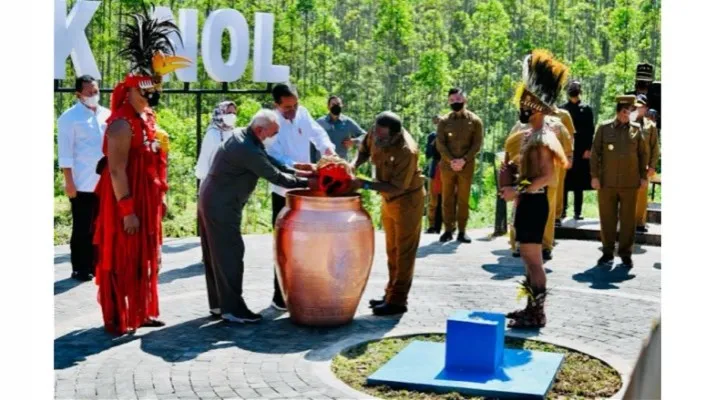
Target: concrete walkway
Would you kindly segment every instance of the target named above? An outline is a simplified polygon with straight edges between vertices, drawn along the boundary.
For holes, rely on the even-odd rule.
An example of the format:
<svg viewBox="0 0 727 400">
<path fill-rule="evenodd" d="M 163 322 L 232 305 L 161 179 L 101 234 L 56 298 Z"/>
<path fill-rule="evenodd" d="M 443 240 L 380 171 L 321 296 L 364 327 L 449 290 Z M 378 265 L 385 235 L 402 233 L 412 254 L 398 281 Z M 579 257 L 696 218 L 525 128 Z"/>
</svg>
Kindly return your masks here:
<svg viewBox="0 0 727 400">
<path fill-rule="evenodd" d="M 217 399 L 221 398 L 266 399 L 280 398 L 293 399 L 366 398 L 335 379 L 329 369 L 330 359 L 342 348 L 366 339 L 407 333 L 444 332 L 446 317 L 458 309 L 475 309 L 506 312 L 520 306 L 515 300 L 517 283 L 524 271 L 520 260 L 511 258 L 505 238 L 487 239 L 488 230 L 472 231 L 473 244 L 439 243 L 436 235 L 422 235 L 408 313 L 399 318 L 371 317 L 367 299 L 381 296 L 388 275 L 382 234 L 377 233 L 374 268 L 354 323 L 336 329 L 315 329 L 292 325 L 286 315 L 269 308 L 273 290 L 271 235 L 246 235 L 244 298 L 253 311 L 263 310 L 264 321 L 256 325 L 233 326 L 209 319 L 200 247 L 197 238 L 166 241 L 159 287 L 162 317 L 168 326 L 154 329 L 140 329 L 134 336 L 115 339 L 103 332 L 100 308 L 96 301 L 96 286 L 92 283 L 78 284 L 70 279 L 70 259 L 67 246 L 55 250 L 55 391 L 57 399 Z M 629 271 L 617 267 L 611 270 L 596 267 L 600 243 L 562 240 L 554 251 L 555 258 L 546 264 L 552 294 L 547 301 L 548 326 L 538 332 L 518 332 L 519 336 L 533 337 L 582 350 L 602 358 L 627 375 L 654 320 L 660 313 L 661 271 L 660 247 L 638 247 L 634 256 L 635 268 Z"/>
</svg>

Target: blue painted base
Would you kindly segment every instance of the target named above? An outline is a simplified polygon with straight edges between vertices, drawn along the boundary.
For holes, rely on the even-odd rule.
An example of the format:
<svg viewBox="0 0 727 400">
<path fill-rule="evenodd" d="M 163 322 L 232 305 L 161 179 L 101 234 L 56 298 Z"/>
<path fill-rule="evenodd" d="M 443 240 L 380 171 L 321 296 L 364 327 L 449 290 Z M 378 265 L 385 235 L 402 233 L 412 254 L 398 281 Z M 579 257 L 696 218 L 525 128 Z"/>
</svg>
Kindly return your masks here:
<svg viewBox="0 0 727 400">
<path fill-rule="evenodd" d="M 494 373 L 459 372 L 444 369 L 445 363 L 445 343 L 414 341 L 366 380 L 368 385 L 385 385 L 396 388 L 443 393 L 452 392 L 489 397 L 527 399 L 543 399 L 550 389 L 564 358 L 561 354 L 522 350 L 505 349 L 502 368 Z"/>
</svg>

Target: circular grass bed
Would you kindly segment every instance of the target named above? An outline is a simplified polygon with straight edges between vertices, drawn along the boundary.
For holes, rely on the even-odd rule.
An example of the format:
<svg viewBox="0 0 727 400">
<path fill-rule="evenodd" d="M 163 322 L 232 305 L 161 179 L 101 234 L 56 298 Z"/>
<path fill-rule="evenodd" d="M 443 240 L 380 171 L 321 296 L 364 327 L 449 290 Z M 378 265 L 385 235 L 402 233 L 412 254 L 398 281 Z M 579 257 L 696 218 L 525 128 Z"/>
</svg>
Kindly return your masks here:
<svg viewBox="0 0 727 400">
<path fill-rule="evenodd" d="M 414 340 L 438 342 L 444 342 L 445 334 L 427 334 L 404 337 L 389 338 L 357 345 L 344 351 L 332 360 L 332 369 L 335 375 L 344 382 L 355 389 L 382 399 L 409 399 L 424 400 L 445 399 L 449 400 L 466 399 L 484 399 L 483 397 L 471 396 L 455 393 L 439 394 L 435 393 L 392 389 L 386 386 L 366 386 L 366 378 L 377 370 Z M 533 350 L 565 354 L 565 359 L 547 399 L 598 399 L 607 398 L 618 392 L 622 384 L 619 373 L 601 360 L 570 349 L 538 341 L 506 337 L 505 344 L 506 348 Z"/>
</svg>

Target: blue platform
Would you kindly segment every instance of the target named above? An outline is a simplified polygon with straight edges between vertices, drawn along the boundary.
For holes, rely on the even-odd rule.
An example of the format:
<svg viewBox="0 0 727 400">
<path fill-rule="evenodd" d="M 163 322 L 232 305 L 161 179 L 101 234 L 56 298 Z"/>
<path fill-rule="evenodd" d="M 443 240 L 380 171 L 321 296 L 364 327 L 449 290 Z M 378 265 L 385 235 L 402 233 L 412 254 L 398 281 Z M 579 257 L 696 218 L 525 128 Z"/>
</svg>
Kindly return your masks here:
<svg viewBox="0 0 727 400">
<path fill-rule="evenodd" d="M 445 371 L 445 343 L 414 341 L 366 380 L 368 385 L 387 385 L 394 388 L 409 389 L 442 393 L 452 392 L 489 397 L 525 399 L 544 399 L 550 388 L 563 360 L 562 354 L 522 350 L 504 349 L 502 368 L 496 373 L 472 372 L 457 372 Z"/>
<path fill-rule="evenodd" d="M 526 399 L 544 399 L 551 387 L 564 358 L 563 354 L 504 348 L 504 336 L 505 315 L 478 311 L 459 311 L 447 320 L 447 335 L 445 343 L 414 341 L 367 379 L 367 385 L 385 385 L 395 388 L 443 393 L 454 392 L 488 397 Z"/>
</svg>

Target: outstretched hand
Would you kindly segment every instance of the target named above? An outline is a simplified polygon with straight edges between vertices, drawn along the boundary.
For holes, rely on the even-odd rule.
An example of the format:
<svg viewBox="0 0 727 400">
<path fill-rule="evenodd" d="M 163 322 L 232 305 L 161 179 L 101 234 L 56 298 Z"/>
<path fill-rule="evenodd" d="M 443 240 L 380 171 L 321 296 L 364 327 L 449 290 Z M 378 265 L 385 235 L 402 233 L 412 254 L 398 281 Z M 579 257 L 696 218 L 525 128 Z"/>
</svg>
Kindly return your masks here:
<svg viewBox="0 0 727 400">
<path fill-rule="evenodd" d="M 315 164 L 307 163 L 294 163 L 293 168 L 297 170 L 304 171 L 310 171 L 314 172 L 317 171 L 317 167 Z"/>
</svg>

